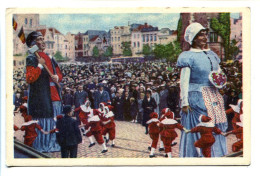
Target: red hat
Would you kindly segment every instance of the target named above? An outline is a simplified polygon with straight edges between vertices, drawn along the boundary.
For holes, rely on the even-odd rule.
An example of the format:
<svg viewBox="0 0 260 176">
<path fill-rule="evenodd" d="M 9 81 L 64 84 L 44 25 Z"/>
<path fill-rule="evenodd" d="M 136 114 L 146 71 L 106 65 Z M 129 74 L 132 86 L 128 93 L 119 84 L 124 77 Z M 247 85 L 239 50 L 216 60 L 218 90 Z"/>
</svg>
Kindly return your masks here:
<svg viewBox="0 0 260 176">
<path fill-rule="evenodd" d="M 26 96 L 21 98 L 23 99 L 21 100 L 27 101 L 28 99 L 28 97 Z"/>
<path fill-rule="evenodd" d="M 152 112 L 152 114 L 151 112 L 149 116 L 152 120 L 152 118 L 156 118 L 157 120 L 158 116 L 158 113 L 154 112 Z"/>
<path fill-rule="evenodd" d="M 23 105 L 20 106 L 20 111 L 21 113 L 26 112 L 27 112 L 27 107 Z"/>
<path fill-rule="evenodd" d="M 174 117 L 174 113 L 170 111 L 169 111 L 165 113 L 166 118 L 171 119 L 175 118 Z"/>
<path fill-rule="evenodd" d="M 30 115 L 28 115 L 24 118 L 25 122 L 31 121 L 32 120 L 32 116 Z"/>
<path fill-rule="evenodd" d="M 165 108 L 160 112 L 163 114 L 167 113 L 167 112 L 171 110 L 169 108 Z"/>
<path fill-rule="evenodd" d="M 200 122 L 208 122 L 212 119 L 211 118 L 204 115 L 201 115 L 199 118 Z"/>
<path fill-rule="evenodd" d="M 62 119 L 63 117 L 63 115 L 60 115 L 56 116 L 57 121 L 58 119 Z"/>
<path fill-rule="evenodd" d="M 107 103 L 103 102 L 102 102 L 98 105 L 102 105 L 103 103 L 103 106 L 107 106 Z"/>
<path fill-rule="evenodd" d="M 111 112 L 112 109 L 114 109 L 114 106 L 110 105 L 107 105 L 107 106 Z"/>
</svg>

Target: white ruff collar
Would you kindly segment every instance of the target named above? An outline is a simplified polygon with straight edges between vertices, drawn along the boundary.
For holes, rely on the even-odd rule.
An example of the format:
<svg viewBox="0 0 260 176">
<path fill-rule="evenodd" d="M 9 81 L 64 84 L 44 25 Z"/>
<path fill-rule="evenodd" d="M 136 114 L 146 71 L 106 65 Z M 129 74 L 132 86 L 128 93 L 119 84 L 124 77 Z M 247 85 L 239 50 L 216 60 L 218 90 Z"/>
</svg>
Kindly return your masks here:
<svg viewBox="0 0 260 176">
<path fill-rule="evenodd" d="M 190 51 L 195 52 L 201 52 L 206 51 L 210 51 L 210 49 L 203 49 L 203 50 L 195 48 L 191 48 Z"/>
<path fill-rule="evenodd" d="M 100 119 L 98 115 L 94 115 L 96 116 L 89 117 L 88 121 L 91 122 L 96 122 L 100 121 Z"/>
<path fill-rule="evenodd" d="M 27 122 L 26 122 L 21 125 L 24 126 L 28 126 L 35 123 L 39 123 L 38 122 L 37 120 L 32 120 Z"/>
<path fill-rule="evenodd" d="M 90 112 L 91 108 L 92 107 L 86 107 L 86 105 L 81 105 L 80 107 L 82 111 L 87 113 Z"/>
<path fill-rule="evenodd" d="M 159 120 L 155 118 L 153 118 L 151 119 L 145 123 L 149 124 L 153 122 L 159 122 Z"/>
<path fill-rule="evenodd" d="M 176 120 L 172 119 L 165 119 L 160 122 L 163 124 L 168 125 L 177 124 L 178 122 Z"/>
<path fill-rule="evenodd" d="M 28 107 L 27 103 L 23 103 L 22 105 L 26 107 L 27 109 Z"/>
<path fill-rule="evenodd" d="M 197 126 L 212 127 L 216 126 L 211 122 L 205 122 L 207 123 L 203 122 L 199 122 L 201 123 L 197 124 Z"/>
<path fill-rule="evenodd" d="M 110 111 L 103 117 L 108 118 L 115 116 L 113 115 L 115 114 L 111 111 Z"/>
</svg>

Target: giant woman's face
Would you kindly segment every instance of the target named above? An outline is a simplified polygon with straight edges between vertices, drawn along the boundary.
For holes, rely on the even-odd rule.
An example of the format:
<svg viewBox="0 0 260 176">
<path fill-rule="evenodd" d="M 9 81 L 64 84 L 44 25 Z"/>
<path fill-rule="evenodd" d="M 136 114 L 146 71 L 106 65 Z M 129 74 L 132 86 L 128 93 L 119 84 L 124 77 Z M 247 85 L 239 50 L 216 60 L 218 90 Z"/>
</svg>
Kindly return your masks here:
<svg viewBox="0 0 260 176">
<path fill-rule="evenodd" d="M 206 30 L 201 30 L 196 36 L 193 41 L 193 44 L 197 47 L 202 48 L 200 49 L 206 48 L 207 43 L 207 39 L 208 33 Z"/>
</svg>

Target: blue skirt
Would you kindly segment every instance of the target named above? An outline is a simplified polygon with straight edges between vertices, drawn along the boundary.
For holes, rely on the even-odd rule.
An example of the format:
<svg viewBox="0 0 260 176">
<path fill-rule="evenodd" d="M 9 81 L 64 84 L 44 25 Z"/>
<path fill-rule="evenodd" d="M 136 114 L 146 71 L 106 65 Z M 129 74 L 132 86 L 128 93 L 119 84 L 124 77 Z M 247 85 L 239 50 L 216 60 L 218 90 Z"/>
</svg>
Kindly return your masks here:
<svg viewBox="0 0 260 176">
<path fill-rule="evenodd" d="M 180 113 L 181 117 L 181 123 L 185 128 L 189 130 L 195 127 L 196 127 L 199 122 L 199 117 L 201 114 L 207 116 L 207 111 L 201 92 L 193 91 L 195 92 L 189 92 L 189 105 L 193 111 L 189 111 L 187 114 L 181 111 Z M 199 155 L 194 145 L 194 144 L 200 137 L 200 133 L 190 133 L 186 134 L 183 130 L 181 134 L 181 135 L 179 151 L 179 156 L 182 157 L 202 157 L 201 151 Z M 215 142 L 211 148 L 211 156 L 214 157 L 221 157 L 227 154 L 227 148 L 226 139 L 224 136 L 220 135 L 214 135 L 215 139 Z M 223 132 L 227 131 L 226 130 L 228 125 L 226 121 L 225 123 L 216 124 L 216 128 L 217 127 Z"/>
<path fill-rule="evenodd" d="M 60 151 L 60 147 L 56 140 L 56 134 L 54 133 L 46 135 L 41 132 L 42 131 L 37 130 L 37 133 L 38 135 L 36 139 L 33 144 L 33 147 L 37 150 L 41 152 L 55 152 Z M 56 122 L 53 117 L 49 117 L 51 118 L 37 118 L 33 120 L 37 120 L 40 122 L 38 123 L 43 129 L 43 130 L 47 132 L 55 128 L 56 128 Z M 62 110 L 62 106 L 61 102 L 57 101 L 53 102 L 51 103 L 53 103 L 54 117 L 61 114 Z"/>
</svg>

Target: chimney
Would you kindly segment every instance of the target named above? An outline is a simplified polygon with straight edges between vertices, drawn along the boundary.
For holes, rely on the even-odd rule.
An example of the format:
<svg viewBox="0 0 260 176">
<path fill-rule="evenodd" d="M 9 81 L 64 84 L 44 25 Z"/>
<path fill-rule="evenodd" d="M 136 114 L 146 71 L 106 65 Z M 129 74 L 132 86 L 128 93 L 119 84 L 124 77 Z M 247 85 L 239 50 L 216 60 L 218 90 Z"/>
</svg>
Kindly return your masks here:
<svg viewBox="0 0 260 176">
<path fill-rule="evenodd" d="M 144 27 L 147 27 L 147 23 L 143 24 L 146 26 Z"/>
</svg>

